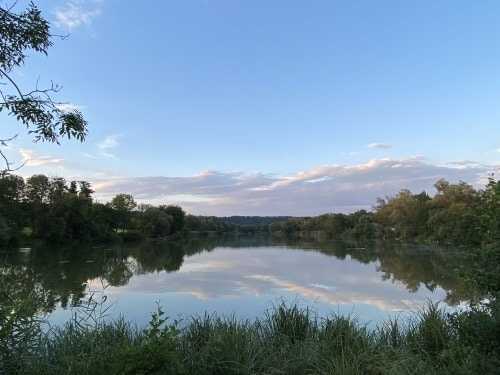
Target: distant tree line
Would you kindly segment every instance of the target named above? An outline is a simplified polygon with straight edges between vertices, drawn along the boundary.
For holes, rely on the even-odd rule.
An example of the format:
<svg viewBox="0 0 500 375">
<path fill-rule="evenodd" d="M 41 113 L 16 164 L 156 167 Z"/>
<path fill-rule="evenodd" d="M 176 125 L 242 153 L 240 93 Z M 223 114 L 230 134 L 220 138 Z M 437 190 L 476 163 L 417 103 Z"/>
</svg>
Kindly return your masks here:
<svg viewBox="0 0 500 375">
<path fill-rule="evenodd" d="M 240 234 L 246 234 L 269 233 L 269 224 L 280 222 L 285 222 L 292 217 L 286 216 L 229 216 L 225 217 L 207 216 L 200 216 L 188 215 L 186 218 L 186 229 L 192 232 L 236 232 Z"/>
<path fill-rule="evenodd" d="M 485 189 L 477 189 L 464 182 L 454 184 L 442 179 L 435 184 L 436 193 L 433 197 L 426 192 L 414 194 L 408 190 L 403 190 L 393 197 L 378 200 L 372 211 L 361 210 L 350 214 L 335 213 L 306 218 L 293 218 L 283 222 L 275 222 L 270 225 L 270 230 L 274 235 L 283 237 L 322 235 L 328 238 L 383 239 L 395 239 L 409 241 L 433 241 L 443 243 L 471 245 L 480 245 L 493 242 L 500 239 L 500 182 L 491 177 Z"/>
<path fill-rule="evenodd" d="M 226 217 L 221 217 L 218 219 L 225 223 L 233 225 L 246 226 L 267 226 L 273 223 L 278 222 L 283 222 L 288 220 L 293 217 L 287 216 L 228 216 Z"/>
</svg>

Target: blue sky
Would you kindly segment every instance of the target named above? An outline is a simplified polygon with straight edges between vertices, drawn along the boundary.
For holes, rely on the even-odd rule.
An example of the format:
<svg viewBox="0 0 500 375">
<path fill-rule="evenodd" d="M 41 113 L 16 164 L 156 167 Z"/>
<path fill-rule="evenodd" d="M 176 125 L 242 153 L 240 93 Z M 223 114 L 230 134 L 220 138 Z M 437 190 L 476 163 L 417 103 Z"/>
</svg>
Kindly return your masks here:
<svg viewBox="0 0 500 375">
<path fill-rule="evenodd" d="M 374 194 L 389 194 L 404 186 L 414 189 L 429 188 L 437 173 L 451 179 L 464 179 L 474 184 L 500 163 L 500 3 L 493 1 L 426 1 L 416 2 L 386 1 L 275 1 L 199 0 L 126 2 L 115 0 L 38 1 L 57 33 L 70 33 L 69 39 L 57 41 L 47 57 L 33 56 L 15 76 L 24 87 L 31 88 L 39 75 L 41 82 L 55 81 L 65 86 L 59 98 L 81 108 L 89 121 L 90 131 L 86 144 L 65 143 L 61 146 L 33 144 L 23 135 L 10 150 L 12 156 L 31 160 L 22 172 L 26 175 L 39 172 L 93 180 L 103 200 L 122 189 L 134 192 L 147 202 L 179 202 L 195 213 L 226 214 L 312 214 L 334 210 L 344 211 L 367 205 Z M 271 191 L 265 187 L 305 175 L 316 176 L 296 191 L 306 191 L 300 199 L 289 192 L 257 202 L 241 190 L 236 196 L 223 189 L 215 194 L 204 190 L 208 177 L 215 186 L 240 186 L 253 178 L 250 191 Z M 352 185 L 352 205 L 333 197 L 311 203 L 311 197 L 322 191 L 325 197 L 339 195 L 338 175 L 363 173 L 372 167 L 375 176 Z M 402 169 L 389 185 L 372 188 L 386 180 L 380 167 Z M 172 181 L 197 181 L 196 187 L 171 188 Z M 9 134 L 20 129 L 11 119 L 2 119 Z M 141 190 L 138 186 L 155 186 L 148 178 L 164 178 L 156 189 Z M 271 199 L 292 202 L 290 206 L 268 204 Z M 423 168 L 421 176 L 414 168 Z"/>
</svg>

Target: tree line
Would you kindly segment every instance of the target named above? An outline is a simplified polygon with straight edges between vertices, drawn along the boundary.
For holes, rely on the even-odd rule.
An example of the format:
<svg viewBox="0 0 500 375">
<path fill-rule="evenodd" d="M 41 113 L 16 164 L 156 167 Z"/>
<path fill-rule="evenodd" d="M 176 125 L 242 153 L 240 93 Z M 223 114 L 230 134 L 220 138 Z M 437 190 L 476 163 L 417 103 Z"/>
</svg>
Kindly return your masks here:
<svg viewBox="0 0 500 375">
<path fill-rule="evenodd" d="M 102 203 L 94 200 L 91 184 L 86 181 L 67 181 L 63 178 L 56 177 L 50 178 L 41 174 L 24 179 L 19 175 L 8 174 L 0 177 L 0 244 L 7 244 L 25 237 L 36 239 L 59 242 L 75 240 L 82 241 L 95 241 L 112 240 L 119 237 L 128 240 L 147 238 L 162 238 L 189 232 L 238 233 L 243 234 L 268 233 L 270 222 L 283 221 L 288 217 L 247 217 L 241 216 L 223 217 L 187 215 L 180 207 L 172 205 L 155 206 L 147 204 L 138 204 L 131 194 L 117 194 L 109 203 Z"/>
<path fill-rule="evenodd" d="M 6 175 L 0 178 L 0 243 L 6 244 L 24 237 L 59 242 L 71 240 L 110 240 L 120 236 L 126 238 L 155 237 L 165 237 L 179 233 L 184 229 L 185 213 L 180 207 L 168 205 L 154 206 L 142 204 L 138 205 L 130 194 L 118 194 L 108 203 L 100 203 L 93 199 L 93 189 L 88 181 L 67 181 L 62 178 L 50 178 L 44 175 L 35 175 L 25 179 L 16 175 Z"/>
<path fill-rule="evenodd" d="M 299 236 L 322 235 L 328 238 L 383 239 L 413 241 L 429 241 L 443 243 L 471 245 L 477 246 L 492 243 L 500 238 L 500 182 L 491 177 L 484 189 L 477 189 L 464 182 L 453 184 L 443 179 L 437 181 L 435 185 L 436 193 L 432 196 L 425 191 L 415 194 L 408 190 L 402 190 L 395 196 L 378 200 L 372 211 L 361 210 L 350 214 L 336 213 L 304 218 L 293 218 L 283 222 L 270 223 L 270 230 L 274 235 L 288 237 Z"/>
<path fill-rule="evenodd" d="M 50 178 L 44 175 L 35 175 L 25 179 L 15 175 L 7 175 L 0 178 L 0 243 L 4 244 L 25 236 L 37 239 L 56 241 L 79 240 L 110 240 L 117 237 L 128 239 L 161 238 L 188 232 L 212 232 L 219 233 L 236 232 L 244 234 L 269 233 L 279 237 L 306 237 L 319 235 L 324 238 L 378 239 L 412 241 L 433 241 L 441 243 L 461 244 L 477 246 L 492 243 L 500 238 L 500 182 L 492 178 L 484 188 L 478 189 L 464 182 L 453 184 L 441 179 L 435 184 L 436 192 L 433 196 L 424 191 L 416 194 L 404 189 L 392 197 L 378 200 L 372 211 L 361 210 L 350 214 L 335 213 L 303 218 L 277 217 L 222 217 L 186 215 L 181 207 L 169 205 L 155 206 L 137 203 L 130 194 L 117 194 L 108 204 L 93 200 L 93 189 L 88 181 L 67 181 L 62 178 Z"/>
</svg>

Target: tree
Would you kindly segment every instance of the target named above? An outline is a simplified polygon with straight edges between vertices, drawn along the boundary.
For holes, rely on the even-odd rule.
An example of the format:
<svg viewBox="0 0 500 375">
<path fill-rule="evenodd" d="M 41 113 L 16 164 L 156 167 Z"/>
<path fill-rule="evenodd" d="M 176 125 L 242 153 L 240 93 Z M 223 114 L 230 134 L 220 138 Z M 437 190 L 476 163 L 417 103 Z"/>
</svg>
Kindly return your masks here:
<svg viewBox="0 0 500 375">
<path fill-rule="evenodd" d="M 25 185 L 22 177 L 14 175 L 4 176 L 5 177 L 0 178 L 0 204 L 10 202 L 20 202 L 23 198 Z"/>
<path fill-rule="evenodd" d="M 164 210 L 160 208 L 154 207 L 149 207 L 141 214 L 140 221 L 140 228 L 142 233 L 146 236 L 155 238 L 168 236 L 171 232 L 173 228 L 174 218 L 170 215 Z"/>
<path fill-rule="evenodd" d="M 27 179 L 26 190 L 26 194 L 28 201 L 34 204 L 40 205 L 43 203 L 48 203 L 49 197 L 50 185 L 49 178 L 44 175 L 34 175 Z"/>
<path fill-rule="evenodd" d="M 498 241 L 500 238 L 500 181 L 495 180 L 493 174 L 489 179 L 488 183 L 481 197 L 482 203 L 481 218 L 483 229 L 487 238 L 491 241 Z"/>
<path fill-rule="evenodd" d="M 80 190 L 79 193 L 79 198 L 84 199 L 89 201 L 92 199 L 91 196 L 94 192 L 95 191 L 91 188 L 91 184 L 89 182 L 85 181 L 80 181 L 78 182 Z"/>
<path fill-rule="evenodd" d="M 394 235 L 402 239 L 409 239 L 414 238 L 425 233 L 428 216 L 428 204 L 430 197 L 424 192 L 417 194 L 412 194 L 409 190 L 403 189 L 395 196 L 386 200 L 382 199 L 377 199 L 376 216 L 377 222 L 385 226 L 386 230 L 384 234 L 387 237 Z"/>
<path fill-rule="evenodd" d="M 54 178 L 50 181 L 49 186 L 49 200 L 52 205 L 59 203 L 63 200 L 67 191 L 67 189 L 66 182 L 64 178 Z"/>
<path fill-rule="evenodd" d="M 55 35 L 51 34 L 49 22 L 43 17 L 40 10 L 32 2 L 25 10 L 18 12 L 14 11 L 15 3 L 10 7 L 0 6 L 0 111 L 15 118 L 28 129 L 28 134 L 33 136 L 34 141 L 45 141 L 58 144 L 61 138 L 73 138 L 83 142 L 87 133 L 87 124 L 81 112 L 77 109 L 67 110 L 68 106 L 61 102 L 55 101 L 52 96 L 60 91 L 60 86 L 52 84 L 47 88 L 39 88 L 38 81 L 34 89 L 27 91 L 21 89 L 14 79 L 12 74 L 15 69 L 24 65 L 28 52 L 32 51 L 46 55 L 50 46 L 52 46 Z M 0 156 L 5 166 L 0 169 L 0 175 L 5 175 L 19 168 L 15 168 L 2 151 L 1 146 L 6 147 L 9 142 L 16 138 L 17 134 L 0 140 Z"/>
<path fill-rule="evenodd" d="M 185 214 L 181 207 L 177 206 L 160 206 L 161 211 L 162 210 L 173 218 L 172 229 L 171 233 L 175 233 L 180 231 L 184 228 Z"/>
<path fill-rule="evenodd" d="M 435 184 L 437 193 L 429 203 L 430 207 L 428 223 L 428 236 L 435 240 L 443 242 L 451 242 L 461 244 L 471 244 L 478 245 L 482 240 L 480 222 L 478 214 L 486 208 L 480 206 L 480 194 L 470 185 L 464 182 L 452 184 L 442 179 Z"/>
<path fill-rule="evenodd" d="M 118 194 L 111 200 L 110 205 L 116 212 L 117 216 L 117 224 L 120 229 L 126 229 L 130 221 L 131 217 L 131 212 L 135 209 L 137 205 L 132 195 L 128 194 Z"/>
<path fill-rule="evenodd" d="M 137 205 L 132 195 L 128 194 L 118 194 L 112 199 L 110 204 L 112 208 L 118 211 L 123 212 L 129 212 L 136 208 Z"/>
</svg>

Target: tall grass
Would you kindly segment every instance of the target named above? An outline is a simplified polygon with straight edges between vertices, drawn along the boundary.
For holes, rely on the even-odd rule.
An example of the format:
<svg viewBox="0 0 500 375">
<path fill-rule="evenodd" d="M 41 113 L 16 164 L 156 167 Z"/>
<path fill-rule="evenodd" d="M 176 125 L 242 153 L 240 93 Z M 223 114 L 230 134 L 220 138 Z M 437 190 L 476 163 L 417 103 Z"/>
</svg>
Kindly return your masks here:
<svg viewBox="0 0 500 375">
<path fill-rule="evenodd" d="M 280 304 L 259 319 L 253 321 L 207 314 L 193 317 L 182 326 L 168 319 L 160 308 L 153 315 L 148 328 L 140 329 L 122 319 L 112 322 L 99 320 L 93 325 L 77 324 L 75 320 L 42 336 L 34 347 L 17 358 L 15 366 L 8 367 L 11 374 L 189 374 L 239 375 L 252 374 L 374 374 L 500 374 L 500 354 L 496 349 L 500 344 L 498 312 L 496 307 L 454 315 L 448 315 L 432 304 L 406 321 L 390 320 L 375 329 L 369 329 L 352 318 L 338 315 L 322 318 L 315 315 L 310 309 Z M 489 334 L 484 333 L 486 326 Z"/>
</svg>

